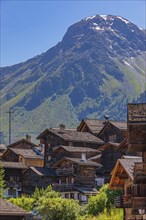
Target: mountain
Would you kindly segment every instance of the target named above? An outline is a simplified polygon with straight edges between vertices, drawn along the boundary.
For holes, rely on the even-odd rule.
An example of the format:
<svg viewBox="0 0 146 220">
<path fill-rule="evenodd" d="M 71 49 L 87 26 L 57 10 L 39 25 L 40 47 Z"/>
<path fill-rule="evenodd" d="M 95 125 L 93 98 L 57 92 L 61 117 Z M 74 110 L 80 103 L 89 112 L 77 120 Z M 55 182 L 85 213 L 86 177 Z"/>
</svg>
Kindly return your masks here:
<svg viewBox="0 0 146 220">
<path fill-rule="evenodd" d="M 110 119 L 122 120 L 126 120 L 127 102 L 131 102 L 139 99 L 146 90 L 146 75 L 145 71 L 146 45 L 146 31 L 124 18 L 119 16 L 105 15 L 94 15 L 96 16 L 87 17 L 69 27 L 61 42 L 44 53 L 17 65 L 10 66 L 1 68 L 1 117 L 2 131 L 6 141 L 8 133 L 8 115 L 4 113 L 10 108 L 16 109 L 12 115 L 13 139 L 15 139 L 27 132 L 33 134 L 37 134 L 47 127 L 56 126 L 61 123 L 65 123 L 67 126 L 74 127 L 83 118 L 101 118 L 107 113 Z"/>
</svg>

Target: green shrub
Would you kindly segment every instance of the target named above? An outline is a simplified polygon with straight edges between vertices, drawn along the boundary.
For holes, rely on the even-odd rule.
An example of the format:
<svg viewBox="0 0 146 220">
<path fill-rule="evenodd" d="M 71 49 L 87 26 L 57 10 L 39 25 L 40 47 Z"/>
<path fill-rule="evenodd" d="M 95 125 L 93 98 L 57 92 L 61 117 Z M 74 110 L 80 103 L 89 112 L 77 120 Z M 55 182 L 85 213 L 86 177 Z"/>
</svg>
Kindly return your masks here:
<svg viewBox="0 0 146 220">
<path fill-rule="evenodd" d="M 40 213 L 44 220 L 77 220 L 80 213 L 80 207 L 77 201 L 71 200 L 73 199 L 68 200 L 68 199 L 57 197 L 59 198 L 49 198 L 41 197 L 38 202 L 38 204 L 37 211 Z"/>
<path fill-rule="evenodd" d="M 107 199 L 107 197 L 105 193 L 103 192 L 101 192 L 95 196 L 90 196 L 88 202 L 87 209 L 88 207 L 88 213 L 92 215 L 98 215 L 98 214 L 103 212 L 106 207 Z"/>
</svg>

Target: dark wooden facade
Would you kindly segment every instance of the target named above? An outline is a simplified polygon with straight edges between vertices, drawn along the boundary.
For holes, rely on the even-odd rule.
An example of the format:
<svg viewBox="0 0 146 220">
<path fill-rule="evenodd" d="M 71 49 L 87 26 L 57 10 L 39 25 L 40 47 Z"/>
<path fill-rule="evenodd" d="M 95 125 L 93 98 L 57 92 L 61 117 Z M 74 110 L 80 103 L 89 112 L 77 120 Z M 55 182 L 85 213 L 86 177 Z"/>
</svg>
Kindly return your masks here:
<svg viewBox="0 0 146 220">
<path fill-rule="evenodd" d="M 121 143 L 127 135 L 127 123 L 125 122 L 118 122 L 114 121 L 111 121 L 107 122 L 100 132 L 99 131 L 98 137 L 104 141 L 105 143 L 110 142 Z"/>
<path fill-rule="evenodd" d="M 71 158 L 63 158 L 63 159 L 57 162 L 53 167 L 56 171 L 57 177 L 57 183 L 53 184 L 53 189 L 57 191 L 61 192 L 64 197 L 72 198 L 77 199 L 81 202 L 82 202 L 86 203 L 88 198 L 92 193 L 95 194 L 98 192 L 94 192 L 95 183 L 96 169 L 98 169 L 102 166 L 99 164 L 85 159 Z M 87 193 L 84 192 L 89 192 L 87 196 Z"/>
<path fill-rule="evenodd" d="M 113 143 L 108 143 L 104 145 L 97 150 L 100 151 L 101 155 L 101 160 L 100 160 L 101 162 L 100 163 L 102 164 L 102 168 L 98 171 L 97 172 L 97 176 L 104 178 L 104 183 L 108 183 L 110 180 L 111 176 L 111 172 L 116 164 L 117 160 L 122 156 L 121 152 L 117 150 L 117 144 Z"/>
<path fill-rule="evenodd" d="M 125 220 L 131 220 L 135 219 L 136 220 L 145 219 L 144 216 L 146 217 L 146 134 L 146 104 L 142 103 L 144 104 L 128 104 L 128 118 L 127 122 L 128 128 L 128 150 L 133 153 L 141 152 L 142 157 L 140 161 L 135 161 L 133 165 L 129 163 L 126 165 L 127 169 L 127 173 L 130 173 L 132 169 L 133 170 L 131 174 L 131 180 L 130 180 L 125 176 L 124 182 L 123 180 L 122 173 L 117 171 L 115 175 L 116 169 L 115 167 L 110 184 L 113 188 L 115 183 L 115 187 L 119 187 L 121 181 L 123 182 L 124 188 L 124 197 L 123 206 L 125 210 Z M 117 176 L 119 172 L 120 176 Z M 127 167 L 131 167 L 131 169 L 129 168 Z"/>
<path fill-rule="evenodd" d="M 17 162 L 3 162 L 3 161 L 1 162 L 3 169 L 4 167 L 5 174 L 6 190 L 5 194 L 7 198 L 8 197 L 16 197 L 20 195 L 21 195 L 22 191 L 22 183 L 23 175 L 23 171 L 27 169 L 27 168 L 24 164 Z"/>
<path fill-rule="evenodd" d="M 64 146 L 59 146 L 55 148 L 50 155 L 50 165 L 52 165 L 60 160 L 65 157 L 74 158 L 81 158 L 84 153 L 87 160 L 88 159 L 97 155 L 98 154 L 98 150 L 93 149 L 89 148 L 80 147 Z"/>
<path fill-rule="evenodd" d="M 136 163 L 135 162 L 134 171 L 134 179 L 132 185 L 130 186 L 131 190 L 131 195 L 132 199 L 131 204 L 132 212 L 137 212 L 139 215 L 146 214 L 146 103 L 144 104 L 129 104 L 128 107 L 128 143 L 129 151 L 136 152 L 142 152 L 142 162 Z"/>
<path fill-rule="evenodd" d="M 40 142 L 44 144 L 45 144 L 45 155 L 44 159 L 45 165 L 49 166 L 50 158 L 50 156 L 54 148 L 61 145 L 64 146 L 85 147 L 88 148 L 97 149 L 104 143 L 102 140 L 96 137 L 90 133 L 88 132 L 78 132 L 74 130 L 65 129 L 65 127 L 62 128 L 61 125 L 59 129 L 47 129 L 38 136 L 38 139 L 40 139 Z"/>
<path fill-rule="evenodd" d="M 27 194 L 31 194 L 35 191 L 36 187 L 39 188 L 47 188 L 48 185 L 51 185 L 56 182 L 56 174 L 54 170 L 50 168 L 42 167 L 31 167 L 24 172 L 23 173 L 23 178 L 22 185 L 23 193 Z"/>
<path fill-rule="evenodd" d="M 138 151 L 143 152 L 141 151 L 146 151 L 146 104 L 142 103 L 144 104 L 129 104 L 128 107 L 128 118 L 127 122 L 128 124 L 128 143 L 129 151 Z"/>
</svg>

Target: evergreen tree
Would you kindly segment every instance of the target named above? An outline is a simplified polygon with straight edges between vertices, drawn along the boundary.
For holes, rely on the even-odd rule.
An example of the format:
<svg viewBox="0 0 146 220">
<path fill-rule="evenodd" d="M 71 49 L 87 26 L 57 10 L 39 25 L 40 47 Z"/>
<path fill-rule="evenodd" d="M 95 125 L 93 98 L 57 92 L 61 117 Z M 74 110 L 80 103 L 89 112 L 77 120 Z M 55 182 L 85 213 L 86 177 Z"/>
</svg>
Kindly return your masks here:
<svg viewBox="0 0 146 220">
<path fill-rule="evenodd" d="M 5 185 L 6 187 L 4 177 L 5 176 L 5 172 L 1 164 L 0 165 L 0 198 L 2 198 L 5 190 Z"/>
</svg>

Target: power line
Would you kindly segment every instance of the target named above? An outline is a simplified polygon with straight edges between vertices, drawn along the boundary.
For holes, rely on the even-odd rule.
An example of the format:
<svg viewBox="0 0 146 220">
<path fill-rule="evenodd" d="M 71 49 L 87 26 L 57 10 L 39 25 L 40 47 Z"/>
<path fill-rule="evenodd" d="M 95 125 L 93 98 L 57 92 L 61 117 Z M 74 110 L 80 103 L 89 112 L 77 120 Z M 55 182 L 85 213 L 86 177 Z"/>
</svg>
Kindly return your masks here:
<svg viewBox="0 0 146 220">
<path fill-rule="evenodd" d="M 9 114 L 9 146 L 11 143 L 11 117 L 12 113 L 16 112 L 10 109 L 9 110 L 8 112 L 5 112 Z"/>
</svg>

